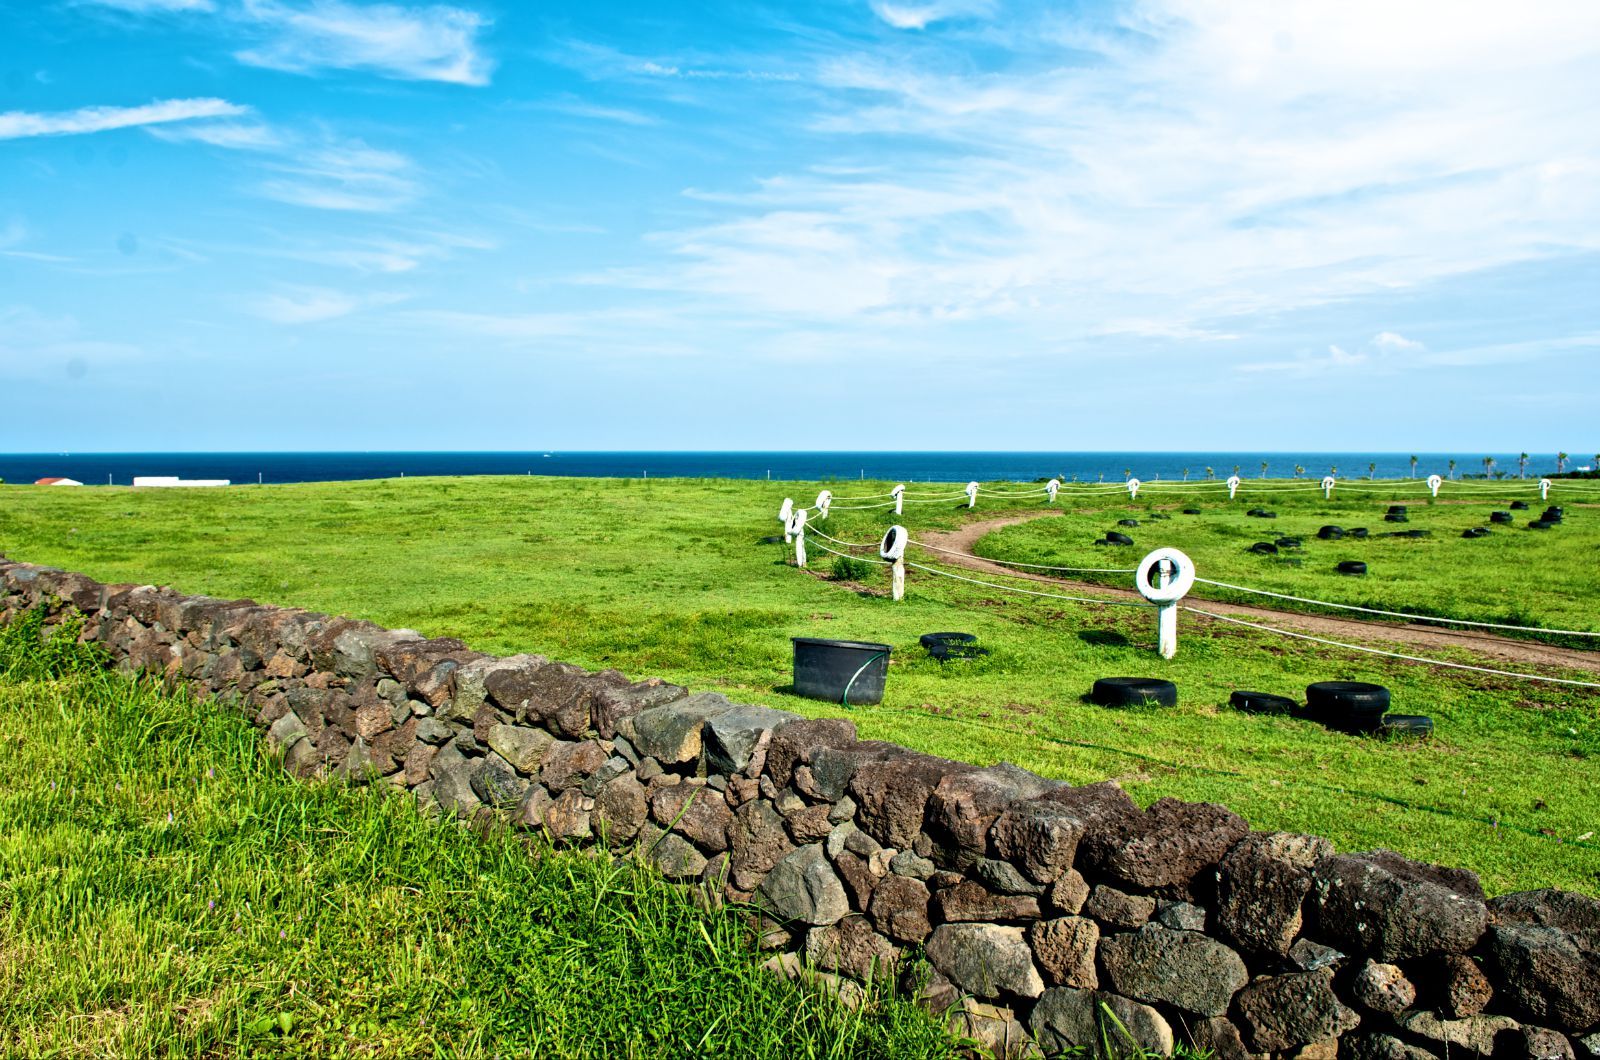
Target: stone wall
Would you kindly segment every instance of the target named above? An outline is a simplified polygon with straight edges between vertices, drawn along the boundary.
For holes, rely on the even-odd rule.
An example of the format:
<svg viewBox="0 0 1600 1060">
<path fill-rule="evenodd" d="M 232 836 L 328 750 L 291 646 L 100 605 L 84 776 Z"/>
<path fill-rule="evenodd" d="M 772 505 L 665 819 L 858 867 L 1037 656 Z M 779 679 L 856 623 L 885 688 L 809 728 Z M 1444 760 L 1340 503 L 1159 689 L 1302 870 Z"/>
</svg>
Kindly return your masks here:
<svg viewBox="0 0 1600 1060">
<path fill-rule="evenodd" d="M 1342 855 L 1317 836 L 1256 832 L 1225 807 L 1163 799 L 1143 811 L 1113 782 L 1070 787 L 1005 763 L 982 768 L 858 738 L 850 720 L 814 720 L 611 670 L 595 672 L 530 654 L 503 658 L 362 621 L 93 579 L 0 559 L 0 622 L 36 606 L 88 615 L 83 637 L 103 643 L 122 670 L 154 672 L 251 717 L 293 773 L 393 784 L 427 807 L 469 818 L 494 814 L 563 843 L 636 849 L 669 877 L 766 912 L 753 920 L 776 972 L 811 977 L 850 1000 L 869 977 L 900 975 L 919 949 L 933 969 L 923 999 L 1000 1054 L 1097 1046 L 1106 1006 L 1144 1047 L 1161 1053 L 1184 1041 L 1230 1057 L 1600 1056 L 1600 901 L 1549 889 L 1486 900 L 1473 873 L 1412 862 L 1386 851 Z"/>
</svg>

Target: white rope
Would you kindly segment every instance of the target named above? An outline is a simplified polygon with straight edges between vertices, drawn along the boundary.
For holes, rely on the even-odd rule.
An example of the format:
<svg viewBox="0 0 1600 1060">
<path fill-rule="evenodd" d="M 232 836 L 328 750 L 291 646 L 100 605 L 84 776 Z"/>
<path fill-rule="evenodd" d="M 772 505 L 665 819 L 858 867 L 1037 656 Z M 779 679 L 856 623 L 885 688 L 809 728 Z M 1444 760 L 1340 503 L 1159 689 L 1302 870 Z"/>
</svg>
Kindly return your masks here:
<svg viewBox="0 0 1600 1060">
<path fill-rule="evenodd" d="M 875 549 L 879 547 L 878 542 L 862 543 L 848 542 L 834 537 L 821 530 L 814 525 L 808 523 L 807 530 L 808 534 L 815 534 L 844 547 L 857 548 L 871 548 Z"/>
<path fill-rule="evenodd" d="M 1600 689 L 1600 683 L 1582 681 L 1515 672 L 1419 657 L 1326 639 L 1251 622 L 1207 611 L 1183 604 L 1186 611 L 1217 620 L 1335 647 L 1425 664 L 1523 679 L 1590 688 Z"/>
<path fill-rule="evenodd" d="M 1137 572 L 1132 568 L 1090 568 L 1042 565 L 991 558 L 944 548 L 923 542 L 912 540 L 910 543 L 929 550 L 962 557 L 978 559 L 1002 565 L 1036 569 L 1083 573 L 1132 574 Z"/>
<path fill-rule="evenodd" d="M 1093 598 L 1041 592 L 974 579 L 907 560 L 906 565 L 938 575 L 1002 591 L 1007 591 L 1032 596 L 1076 602 L 1117 606 L 1146 608 L 1153 606 L 1141 601 L 1124 601 Z"/>
<path fill-rule="evenodd" d="M 1469 620 L 1391 611 L 1360 606 L 1305 598 L 1277 592 L 1246 587 L 1203 578 L 1196 578 L 1196 582 L 1247 593 L 1319 606 L 1432 623 L 1441 623 L 1527 632 L 1593 637 L 1600 637 L 1600 631 L 1586 631 L 1566 630 Z"/>
<path fill-rule="evenodd" d="M 980 487 L 978 493 L 996 496 L 1031 496 L 1048 492 L 1047 486 L 1026 490 L 996 490 Z"/>
<path fill-rule="evenodd" d="M 894 501 L 888 501 L 875 504 L 859 505 L 844 505 L 834 504 L 830 505 L 830 510 L 834 511 L 847 510 L 868 510 L 894 506 Z"/>
<path fill-rule="evenodd" d="M 820 542 L 813 542 L 817 548 L 834 555 L 853 560 L 857 560 L 882 565 L 891 565 L 886 561 L 875 557 L 857 556 L 838 551 Z"/>
</svg>

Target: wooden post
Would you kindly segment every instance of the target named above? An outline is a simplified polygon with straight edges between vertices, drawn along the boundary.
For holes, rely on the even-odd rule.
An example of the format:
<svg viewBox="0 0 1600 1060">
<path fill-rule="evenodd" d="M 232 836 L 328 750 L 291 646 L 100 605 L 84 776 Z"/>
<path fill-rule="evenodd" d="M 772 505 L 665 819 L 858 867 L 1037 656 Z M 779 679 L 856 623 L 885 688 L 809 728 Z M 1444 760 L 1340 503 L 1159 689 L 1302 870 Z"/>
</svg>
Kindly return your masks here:
<svg viewBox="0 0 1600 1060">
<path fill-rule="evenodd" d="M 1177 650 L 1177 602 L 1159 604 L 1158 610 L 1158 651 L 1163 658 L 1168 659 L 1175 657 Z M 1169 559 L 1161 559 L 1157 566 L 1157 588 L 1164 590 L 1170 586 L 1174 563 Z"/>
<path fill-rule="evenodd" d="M 1548 499 L 1548 493 L 1552 483 L 1548 478 L 1541 478 L 1539 483 L 1541 498 L 1542 501 Z"/>
<path fill-rule="evenodd" d="M 786 544 L 792 542 L 792 533 L 790 529 L 790 524 L 793 512 L 793 500 L 786 497 L 781 505 L 778 517 L 780 522 L 784 524 L 784 540 Z"/>
<path fill-rule="evenodd" d="M 1331 475 L 1323 477 L 1321 484 L 1325 494 L 1325 499 L 1331 499 L 1331 495 L 1337 480 Z"/>
<path fill-rule="evenodd" d="M 976 501 L 979 488 L 979 483 L 973 480 L 965 487 L 965 491 L 968 498 L 968 508 L 974 508 Z"/>
<path fill-rule="evenodd" d="M 1231 475 L 1226 481 L 1229 493 L 1229 499 L 1231 500 L 1235 498 L 1236 493 L 1241 481 L 1238 475 Z"/>
<path fill-rule="evenodd" d="M 805 545 L 805 531 L 807 520 L 807 513 L 805 509 L 796 509 L 792 515 L 790 525 L 794 538 L 796 565 L 800 568 L 805 568 L 807 563 L 807 557 Z"/>
<path fill-rule="evenodd" d="M 903 599 L 905 571 L 904 552 L 907 542 L 907 533 L 903 527 L 897 524 L 890 527 L 886 532 L 880 543 L 880 557 L 891 562 L 891 574 L 892 600 L 899 601 Z"/>
<path fill-rule="evenodd" d="M 892 490 L 892 494 L 894 501 L 895 514 L 900 516 L 903 512 L 903 499 L 905 488 L 904 484 L 899 484 Z"/>
</svg>

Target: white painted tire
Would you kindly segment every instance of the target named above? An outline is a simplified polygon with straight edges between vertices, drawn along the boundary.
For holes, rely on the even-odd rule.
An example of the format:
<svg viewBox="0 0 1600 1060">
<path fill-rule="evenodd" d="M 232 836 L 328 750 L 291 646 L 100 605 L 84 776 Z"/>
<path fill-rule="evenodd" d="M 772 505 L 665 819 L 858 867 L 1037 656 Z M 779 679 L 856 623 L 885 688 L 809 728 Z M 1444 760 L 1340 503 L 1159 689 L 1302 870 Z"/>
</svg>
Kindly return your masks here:
<svg viewBox="0 0 1600 1060">
<path fill-rule="evenodd" d="M 794 507 L 793 499 L 785 497 L 783 501 L 778 514 L 778 520 L 787 526 L 790 520 Z"/>
<path fill-rule="evenodd" d="M 1436 492 L 1443 483 L 1443 479 L 1438 474 L 1431 474 L 1427 480 L 1427 484 L 1431 491 Z"/>
<path fill-rule="evenodd" d="M 1336 481 L 1334 477 L 1330 475 L 1324 477 L 1322 480 L 1321 485 L 1324 490 L 1329 490 L 1335 487 Z"/>
<path fill-rule="evenodd" d="M 1159 604 L 1174 603 L 1183 598 L 1194 585 L 1196 574 L 1194 563 L 1186 554 L 1176 548 L 1164 547 L 1152 551 L 1140 562 L 1135 575 L 1136 588 L 1147 601 Z M 1175 571 L 1174 577 L 1164 589 L 1150 584 L 1149 577 L 1155 565 L 1163 559 L 1172 561 Z"/>
<path fill-rule="evenodd" d="M 1140 479 L 1135 478 L 1130 478 L 1126 484 L 1128 491 L 1132 497 L 1137 497 L 1138 491 L 1142 484 Z"/>
<path fill-rule="evenodd" d="M 807 509 L 795 509 L 792 513 L 787 524 L 787 532 L 792 535 L 802 533 L 807 523 Z"/>
<path fill-rule="evenodd" d="M 903 558 L 908 539 L 907 532 L 904 527 L 897 524 L 891 526 L 885 533 L 880 544 L 880 555 L 883 559 L 893 561 Z"/>
</svg>

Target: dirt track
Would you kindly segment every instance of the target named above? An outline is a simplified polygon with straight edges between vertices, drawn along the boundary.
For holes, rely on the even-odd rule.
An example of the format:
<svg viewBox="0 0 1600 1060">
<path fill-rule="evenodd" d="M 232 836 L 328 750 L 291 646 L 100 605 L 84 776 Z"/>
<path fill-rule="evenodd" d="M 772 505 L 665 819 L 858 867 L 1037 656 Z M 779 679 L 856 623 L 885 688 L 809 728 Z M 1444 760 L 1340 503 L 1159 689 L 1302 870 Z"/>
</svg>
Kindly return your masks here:
<svg viewBox="0 0 1600 1060">
<path fill-rule="evenodd" d="M 1375 639 L 1412 649 L 1463 648 L 1482 656 L 1491 665 L 1514 663 L 1561 667 L 1600 673 L 1600 653 L 1565 648 L 1483 632 L 1448 629 L 1425 625 L 1320 616 L 1255 606 L 1188 598 L 1193 605 L 1248 621 L 1265 622 L 1328 638 L 1366 645 Z M 1062 514 L 1058 511 L 1038 511 L 971 523 L 955 531 L 923 531 L 921 536 L 927 543 L 950 551 L 931 553 L 938 562 L 982 572 L 1023 578 L 1070 590 L 1089 590 L 1103 596 L 1139 599 L 1135 590 L 1110 588 L 1096 584 L 1029 573 L 980 558 L 972 553 L 973 544 L 988 533 L 1039 518 Z M 1205 623 L 1213 621 L 1200 616 L 1190 616 L 1190 620 Z"/>
</svg>

